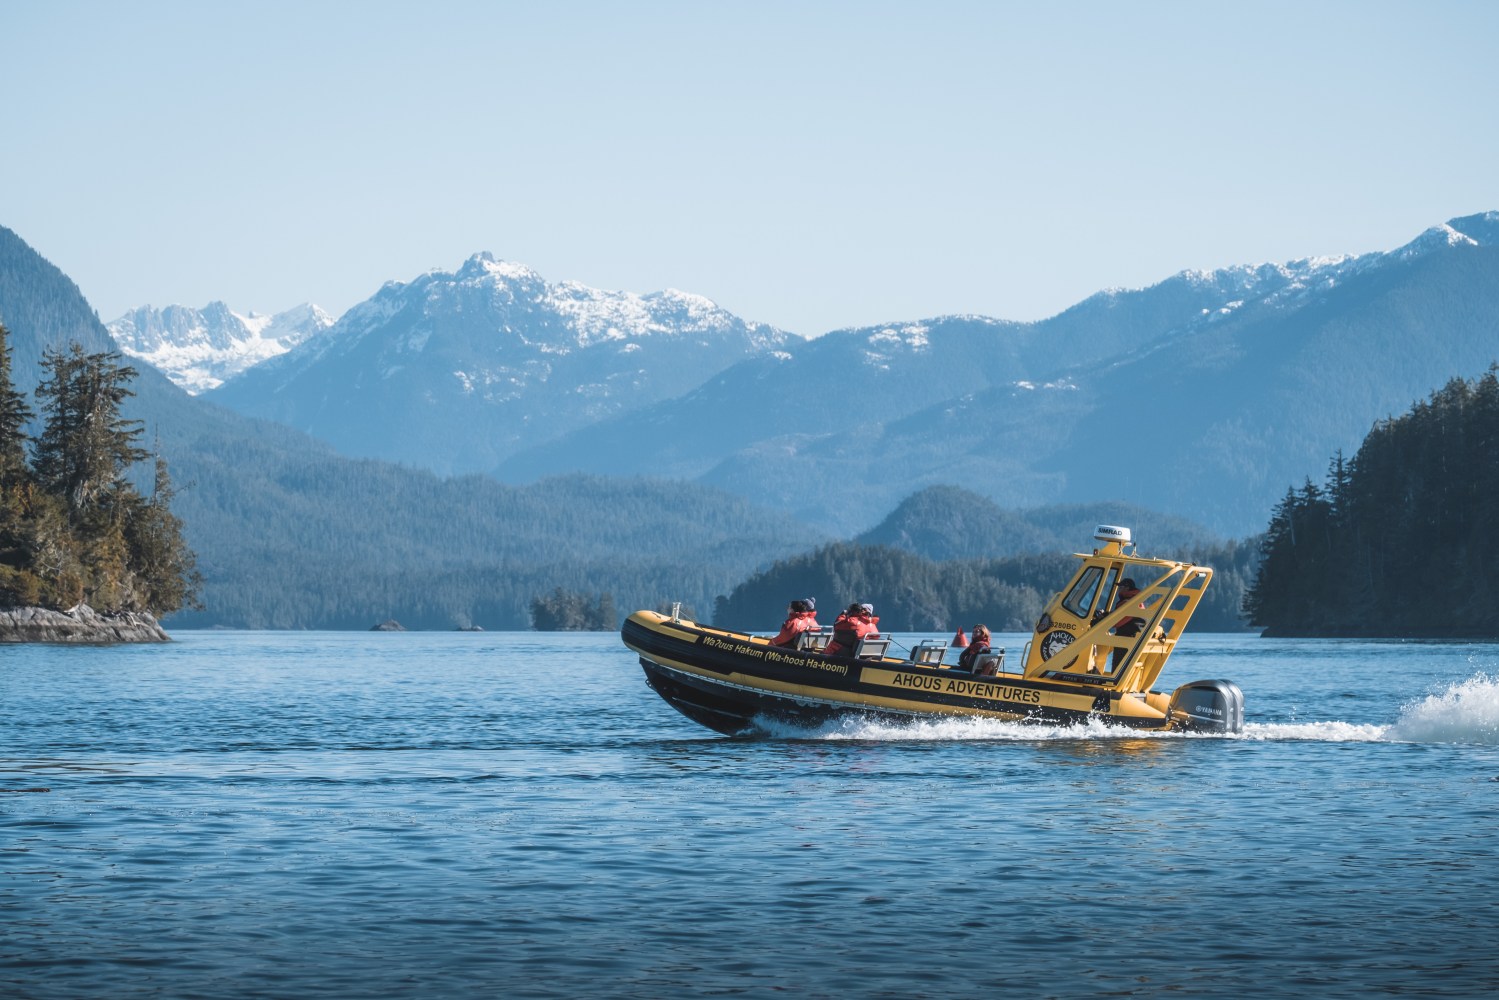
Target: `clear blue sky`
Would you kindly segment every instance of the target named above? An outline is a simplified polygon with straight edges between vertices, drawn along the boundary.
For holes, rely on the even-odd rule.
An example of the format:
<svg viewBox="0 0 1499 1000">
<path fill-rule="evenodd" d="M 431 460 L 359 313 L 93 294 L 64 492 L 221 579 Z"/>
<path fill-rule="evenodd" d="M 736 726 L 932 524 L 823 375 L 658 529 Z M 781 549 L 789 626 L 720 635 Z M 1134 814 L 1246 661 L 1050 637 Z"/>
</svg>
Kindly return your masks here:
<svg viewBox="0 0 1499 1000">
<path fill-rule="evenodd" d="M 139 304 L 228 302 L 235 310 L 273 312 L 310 300 L 336 313 L 371 295 L 385 281 L 453 267 L 480 249 L 532 266 L 549 279 L 639 291 L 673 287 L 705 295 L 739 314 L 811 336 L 841 326 L 969 312 L 1022 320 L 1048 316 L 1104 287 L 1149 285 L 1179 270 L 1392 248 L 1442 220 L 1499 206 L 1499 3 L 826 3 L 95 3 L 0 0 L 0 220 L 74 278 L 106 321 Z"/>
</svg>

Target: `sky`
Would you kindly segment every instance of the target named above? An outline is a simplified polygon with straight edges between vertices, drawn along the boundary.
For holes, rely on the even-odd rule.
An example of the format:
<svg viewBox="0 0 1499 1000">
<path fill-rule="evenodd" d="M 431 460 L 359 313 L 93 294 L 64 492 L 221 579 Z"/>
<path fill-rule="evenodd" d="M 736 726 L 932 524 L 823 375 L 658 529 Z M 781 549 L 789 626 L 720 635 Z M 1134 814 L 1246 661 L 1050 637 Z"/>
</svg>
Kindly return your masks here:
<svg viewBox="0 0 1499 1000">
<path fill-rule="evenodd" d="M 0 221 L 74 279 L 105 322 L 141 305 L 228 303 L 235 311 L 273 313 L 310 301 L 337 315 L 391 281 L 456 267 L 480 250 L 531 266 L 549 280 L 644 292 L 670 287 L 707 296 L 738 315 L 812 337 L 832 329 L 969 312 L 1023 321 L 1050 316 L 1106 287 L 1145 287 L 1182 270 L 1391 249 L 1450 218 L 1499 208 L 1499 3 L 1471 2 L 1046 3 L 582 2 L 89 2 L 0 0 Z"/>
</svg>

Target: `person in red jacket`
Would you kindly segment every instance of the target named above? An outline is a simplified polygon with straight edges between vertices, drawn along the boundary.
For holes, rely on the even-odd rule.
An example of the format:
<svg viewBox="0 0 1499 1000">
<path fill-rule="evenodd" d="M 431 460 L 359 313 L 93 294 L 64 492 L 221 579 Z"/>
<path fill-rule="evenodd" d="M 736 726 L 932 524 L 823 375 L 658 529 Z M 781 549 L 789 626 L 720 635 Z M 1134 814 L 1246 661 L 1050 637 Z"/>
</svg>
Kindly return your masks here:
<svg viewBox="0 0 1499 1000">
<path fill-rule="evenodd" d="M 991 633 L 984 624 L 977 624 L 972 631 L 972 638 L 959 659 L 959 668 L 973 672 L 978 657 L 991 652 Z M 984 672 L 992 674 L 994 671 L 992 665 Z"/>
<path fill-rule="evenodd" d="M 788 610 L 788 616 L 777 636 L 772 641 L 773 645 L 787 647 L 794 646 L 798 635 L 804 631 L 815 630 L 820 627 L 816 620 L 815 601 L 810 598 L 791 601 Z"/>
<path fill-rule="evenodd" d="M 852 605 L 838 617 L 833 626 L 833 637 L 824 652 L 830 655 L 852 656 L 861 639 L 878 635 L 878 619 L 871 604 L 865 603 L 857 603 Z"/>
</svg>

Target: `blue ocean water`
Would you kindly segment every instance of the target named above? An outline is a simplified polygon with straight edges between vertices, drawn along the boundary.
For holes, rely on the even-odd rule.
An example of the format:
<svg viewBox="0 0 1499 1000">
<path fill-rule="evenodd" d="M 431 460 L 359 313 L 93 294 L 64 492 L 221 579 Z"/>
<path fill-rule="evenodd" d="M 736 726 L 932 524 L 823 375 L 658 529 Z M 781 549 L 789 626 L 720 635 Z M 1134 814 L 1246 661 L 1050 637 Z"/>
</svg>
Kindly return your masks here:
<svg viewBox="0 0 1499 1000">
<path fill-rule="evenodd" d="M 777 728 L 757 738 L 721 738 L 681 717 L 647 688 L 635 659 L 611 634 L 182 632 L 168 647 L 0 647 L 0 995 L 15 997 L 758 996 L 865 997 L 1080 996 L 1492 996 L 1499 974 L 1499 645 L 1265 640 L 1244 636 L 1187 636 L 1160 686 L 1220 676 L 1246 691 L 1248 732 L 1232 738 L 1039 728 L 992 722 L 945 722 L 906 727 L 854 722 L 814 732 Z"/>
</svg>

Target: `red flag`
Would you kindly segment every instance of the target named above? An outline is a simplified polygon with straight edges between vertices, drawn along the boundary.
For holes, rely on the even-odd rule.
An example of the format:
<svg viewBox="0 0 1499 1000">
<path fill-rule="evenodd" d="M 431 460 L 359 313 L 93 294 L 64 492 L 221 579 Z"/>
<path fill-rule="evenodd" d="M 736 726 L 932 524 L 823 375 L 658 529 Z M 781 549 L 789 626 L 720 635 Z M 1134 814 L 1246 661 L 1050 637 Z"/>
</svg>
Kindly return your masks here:
<svg viewBox="0 0 1499 1000">
<path fill-rule="evenodd" d="M 951 644 L 955 648 L 966 648 L 969 643 L 964 631 L 960 626 Z"/>
</svg>

